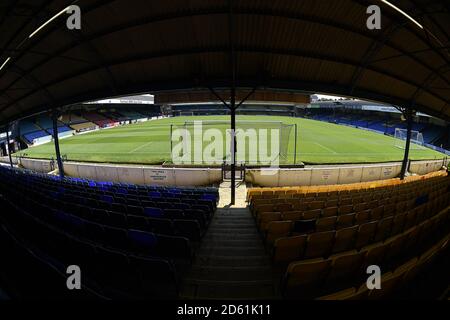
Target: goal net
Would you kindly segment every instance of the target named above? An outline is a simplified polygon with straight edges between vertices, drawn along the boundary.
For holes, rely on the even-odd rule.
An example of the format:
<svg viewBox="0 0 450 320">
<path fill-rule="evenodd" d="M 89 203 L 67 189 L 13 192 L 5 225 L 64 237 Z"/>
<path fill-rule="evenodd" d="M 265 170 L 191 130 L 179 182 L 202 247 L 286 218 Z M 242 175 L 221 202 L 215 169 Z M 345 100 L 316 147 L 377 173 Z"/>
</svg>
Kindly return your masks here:
<svg viewBox="0 0 450 320">
<path fill-rule="evenodd" d="M 237 120 L 235 133 L 236 141 L 236 160 L 237 164 L 255 165 L 268 165 L 276 162 L 285 164 L 288 160 L 290 142 L 294 139 L 294 124 L 286 124 L 280 121 L 249 121 Z M 179 149 L 183 149 L 182 153 L 189 153 L 189 155 L 184 154 L 186 160 L 184 164 L 188 163 L 190 158 L 192 164 L 214 164 L 231 163 L 233 154 L 232 133 L 230 126 L 230 121 L 222 120 L 189 120 L 180 125 L 172 126 L 172 152 L 175 144 L 178 142 L 178 149 L 174 152 L 179 153 Z"/>
<path fill-rule="evenodd" d="M 418 131 L 411 130 L 411 140 L 410 149 L 424 149 L 424 143 L 423 134 Z M 407 129 L 396 128 L 394 138 L 395 136 L 395 146 L 398 148 L 405 149 L 406 142 L 407 138 Z"/>
<path fill-rule="evenodd" d="M 179 114 L 181 116 L 194 116 L 194 112 L 192 111 L 180 111 Z"/>
</svg>

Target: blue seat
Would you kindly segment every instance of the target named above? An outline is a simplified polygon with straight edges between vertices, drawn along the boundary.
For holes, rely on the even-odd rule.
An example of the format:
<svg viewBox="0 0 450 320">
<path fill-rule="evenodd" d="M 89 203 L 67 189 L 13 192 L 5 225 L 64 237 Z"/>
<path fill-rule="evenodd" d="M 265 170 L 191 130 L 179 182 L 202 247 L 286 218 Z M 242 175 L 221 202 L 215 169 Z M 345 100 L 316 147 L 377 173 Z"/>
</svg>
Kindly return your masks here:
<svg viewBox="0 0 450 320">
<path fill-rule="evenodd" d="M 203 200 L 210 200 L 215 202 L 217 201 L 217 197 L 215 195 L 211 194 L 203 194 L 201 198 Z"/>
<path fill-rule="evenodd" d="M 124 188 L 120 188 L 115 191 L 119 194 L 125 195 L 128 194 L 128 190 Z"/>
<path fill-rule="evenodd" d="M 114 202 L 114 198 L 111 196 L 107 195 L 103 195 L 102 197 L 101 195 L 101 200 L 105 202 L 112 203 Z"/>
<path fill-rule="evenodd" d="M 150 193 L 148 194 L 150 198 L 159 198 L 161 197 L 161 193 L 156 191 L 150 191 L 152 192 L 148 192 Z"/>
<path fill-rule="evenodd" d="M 164 211 L 160 208 L 149 207 L 144 209 L 144 213 L 146 216 L 153 217 L 164 217 Z"/>
<path fill-rule="evenodd" d="M 156 247 L 158 242 L 156 237 L 155 234 L 148 232 L 136 230 L 129 230 L 128 235 L 132 248 L 136 249 L 140 251 L 144 251 L 150 254 L 154 251 Z"/>
</svg>

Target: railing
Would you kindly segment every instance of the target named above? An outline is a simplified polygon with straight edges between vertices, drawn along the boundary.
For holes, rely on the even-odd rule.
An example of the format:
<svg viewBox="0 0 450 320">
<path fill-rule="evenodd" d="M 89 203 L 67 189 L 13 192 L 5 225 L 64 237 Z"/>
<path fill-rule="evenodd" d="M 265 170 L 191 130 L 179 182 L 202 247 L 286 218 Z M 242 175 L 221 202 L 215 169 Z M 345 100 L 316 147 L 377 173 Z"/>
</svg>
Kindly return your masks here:
<svg viewBox="0 0 450 320">
<path fill-rule="evenodd" d="M 246 169 L 245 162 L 241 162 L 243 163 L 237 163 L 235 167 L 235 177 L 237 180 L 242 181 L 245 179 L 245 175 Z M 228 164 L 225 160 L 222 165 L 222 179 L 225 180 L 231 180 L 231 164 Z"/>
</svg>

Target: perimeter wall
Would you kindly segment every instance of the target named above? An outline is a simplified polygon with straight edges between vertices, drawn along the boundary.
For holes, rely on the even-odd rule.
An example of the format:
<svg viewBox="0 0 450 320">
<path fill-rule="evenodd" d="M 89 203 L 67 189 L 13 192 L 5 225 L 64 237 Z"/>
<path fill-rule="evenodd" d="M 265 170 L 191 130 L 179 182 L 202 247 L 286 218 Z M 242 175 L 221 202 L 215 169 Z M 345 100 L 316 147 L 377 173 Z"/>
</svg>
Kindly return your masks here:
<svg viewBox="0 0 450 320">
<path fill-rule="evenodd" d="M 247 169 L 245 180 L 255 186 L 278 187 L 282 186 L 323 185 L 344 184 L 388 179 L 400 176 L 401 162 L 396 163 L 361 165 L 312 166 L 305 168 Z M 222 182 L 222 172 L 220 168 L 171 168 L 156 166 L 139 166 L 85 163 L 74 162 L 64 162 L 65 174 L 72 177 L 84 178 L 101 181 L 108 181 L 141 184 L 158 185 L 189 186 L 200 186 L 216 184 Z M 20 163 L 21 167 L 39 172 L 48 173 L 55 169 L 56 163 L 49 160 L 28 159 L 24 158 L 18 160 L 13 158 L 15 164 Z M 410 173 L 421 175 L 440 170 L 443 165 L 449 165 L 442 160 L 431 160 L 429 161 L 413 161 L 410 165 Z M 1 162 L 9 162 L 8 157 L 2 157 Z"/>
</svg>

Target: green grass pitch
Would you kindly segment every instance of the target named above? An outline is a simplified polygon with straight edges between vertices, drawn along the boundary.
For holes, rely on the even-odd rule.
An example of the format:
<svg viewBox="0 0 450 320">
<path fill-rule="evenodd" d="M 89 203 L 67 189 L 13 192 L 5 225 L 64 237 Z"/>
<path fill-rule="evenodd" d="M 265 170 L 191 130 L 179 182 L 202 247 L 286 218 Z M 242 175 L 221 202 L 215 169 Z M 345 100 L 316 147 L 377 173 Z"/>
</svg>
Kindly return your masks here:
<svg viewBox="0 0 450 320">
<path fill-rule="evenodd" d="M 128 125 L 74 136 L 60 140 L 61 154 L 66 156 L 68 161 L 79 161 L 109 163 L 147 164 L 160 164 L 171 159 L 170 139 L 170 124 L 181 125 L 187 120 L 229 120 L 228 116 L 197 116 L 193 117 L 183 117 L 169 118 Z M 298 118 L 263 116 L 238 116 L 236 120 L 255 121 L 281 121 L 287 124 L 298 124 L 298 134 L 297 161 L 312 164 L 365 163 L 385 162 L 402 160 L 404 151 L 395 146 L 395 139 L 384 135 L 345 126 Z M 54 146 L 51 142 L 42 145 L 29 148 L 15 154 L 27 157 L 48 159 L 55 157 Z M 411 160 L 443 159 L 445 155 L 427 148 L 421 148 L 417 150 L 411 150 L 410 156 Z M 292 131 L 288 150 L 289 154 L 287 164 L 293 163 L 294 155 L 294 131 Z"/>
</svg>

